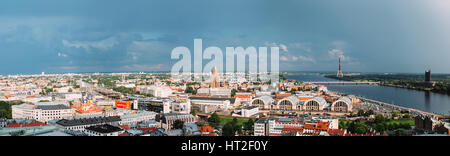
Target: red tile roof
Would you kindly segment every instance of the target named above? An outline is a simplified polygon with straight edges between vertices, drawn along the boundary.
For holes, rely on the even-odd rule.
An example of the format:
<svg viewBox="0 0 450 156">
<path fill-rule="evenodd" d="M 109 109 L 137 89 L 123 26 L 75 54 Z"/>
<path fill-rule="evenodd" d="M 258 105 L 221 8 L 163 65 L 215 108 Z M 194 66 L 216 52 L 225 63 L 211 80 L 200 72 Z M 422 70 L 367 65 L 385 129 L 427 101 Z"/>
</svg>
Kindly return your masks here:
<svg viewBox="0 0 450 156">
<path fill-rule="evenodd" d="M 212 126 L 206 125 L 204 126 L 199 126 L 200 131 L 203 132 L 210 132 L 214 131 L 214 128 L 210 127 Z"/>
<path fill-rule="evenodd" d="M 156 131 L 156 128 L 151 127 L 149 128 L 138 128 L 138 130 L 142 130 L 144 133 L 150 131 L 154 131 L 152 132 Z"/>
<path fill-rule="evenodd" d="M 251 98 L 251 95 L 235 95 L 234 98 Z"/>
<path fill-rule="evenodd" d="M 345 129 L 329 129 L 328 132 L 329 135 L 332 136 L 344 136 L 345 135 L 347 130 Z"/>
<path fill-rule="evenodd" d="M 35 122 L 23 124 L 17 123 L 11 123 L 7 126 L 11 128 L 22 127 L 29 127 L 42 126 L 46 126 L 46 124 L 44 123 L 35 121 Z"/>
<path fill-rule="evenodd" d="M 208 134 L 203 134 L 200 136 L 219 136 L 215 133 L 210 133 Z"/>
<path fill-rule="evenodd" d="M 119 126 L 123 129 L 128 129 L 126 130 L 130 129 L 129 125 L 121 125 Z"/>
<path fill-rule="evenodd" d="M 283 128 L 283 132 L 288 133 L 292 132 L 296 132 L 303 133 L 303 127 L 299 127 L 289 126 L 284 126 Z"/>
</svg>

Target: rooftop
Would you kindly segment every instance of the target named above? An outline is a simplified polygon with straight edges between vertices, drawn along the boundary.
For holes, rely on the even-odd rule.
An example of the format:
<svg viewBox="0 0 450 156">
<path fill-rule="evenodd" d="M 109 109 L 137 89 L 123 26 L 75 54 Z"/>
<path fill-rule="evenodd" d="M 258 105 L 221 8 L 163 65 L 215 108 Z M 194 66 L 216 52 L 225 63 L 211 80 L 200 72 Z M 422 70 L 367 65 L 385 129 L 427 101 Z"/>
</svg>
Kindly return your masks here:
<svg viewBox="0 0 450 156">
<path fill-rule="evenodd" d="M 73 119 L 63 119 L 56 122 L 56 124 L 63 126 L 71 126 L 88 125 L 94 124 L 105 123 L 121 121 L 120 117 L 118 116 L 111 116 L 109 117 L 95 117 L 91 118 Z"/>
<path fill-rule="evenodd" d="M 37 105 L 36 109 L 49 110 L 59 110 L 66 109 L 70 109 L 70 108 L 64 105 L 60 104 L 56 105 Z"/>
<path fill-rule="evenodd" d="M 225 101 L 227 100 L 231 102 L 232 103 L 236 102 L 235 101 L 235 98 L 226 98 L 210 97 L 189 97 L 189 99 L 194 100 L 208 100 L 221 101 Z"/>
<path fill-rule="evenodd" d="M 86 130 L 88 130 L 100 133 L 110 133 L 122 131 L 123 130 L 119 127 L 114 126 L 107 124 L 103 124 L 105 125 L 99 125 L 87 127 Z"/>
</svg>

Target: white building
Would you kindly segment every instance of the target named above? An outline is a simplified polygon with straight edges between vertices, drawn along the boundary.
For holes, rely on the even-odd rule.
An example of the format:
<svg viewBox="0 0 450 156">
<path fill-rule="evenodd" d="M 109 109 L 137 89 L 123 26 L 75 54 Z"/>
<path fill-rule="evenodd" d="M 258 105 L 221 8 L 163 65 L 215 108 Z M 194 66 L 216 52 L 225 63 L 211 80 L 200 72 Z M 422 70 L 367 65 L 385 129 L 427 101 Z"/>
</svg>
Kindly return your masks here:
<svg viewBox="0 0 450 156">
<path fill-rule="evenodd" d="M 75 92 L 73 93 L 54 93 L 55 96 L 57 100 L 60 99 L 58 100 L 71 101 L 78 100 L 82 98 L 82 94 L 80 92 L 76 93 Z"/>
<path fill-rule="evenodd" d="M 24 104 L 12 106 L 12 115 L 13 119 L 21 118 L 30 119 L 37 120 L 35 121 L 45 122 L 45 123 L 51 120 L 55 120 L 71 118 L 73 115 L 73 110 L 69 107 L 67 105 L 55 103 L 38 103 L 36 104 Z"/>
<path fill-rule="evenodd" d="M 156 117 L 156 121 L 159 122 L 159 126 L 164 129 L 168 130 L 173 128 L 173 125 L 176 120 L 180 120 L 184 122 L 186 124 L 190 123 L 194 123 L 197 121 L 196 117 L 195 117 L 191 114 L 170 113 L 169 113 L 167 114 L 160 114 Z"/>
<path fill-rule="evenodd" d="M 181 113 L 186 114 L 190 113 L 191 109 L 191 101 L 187 99 L 185 100 L 179 100 L 171 101 L 170 103 L 166 103 L 171 107 L 167 108 L 164 108 L 164 112 L 167 113 L 169 113 L 166 109 L 171 111 L 169 112 L 172 113 Z"/>
<path fill-rule="evenodd" d="M 236 99 L 232 98 L 218 98 L 200 97 L 190 97 L 192 107 L 195 107 L 200 108 L 201 111 L 207 113 L 213 112 L 219 110 L 228 110 L 232 105 L 235 101 L 234 100 Z"/>
<path fill-rule="evenodd" d="M 244 107 L 236 108 L 234 112 L 236 113 L 234 114 L 233 115 L 233 116 L 244 117 L 248 117 L 246 118 L 250 117 L 259 113 L 259 108 L 256 106 L 248 106 Z"/>
<path fill-rule="evenodd" d="M 132 88 L 136 87 L 136 85 L 132 83 L 120 83 L 115 85 L 117 86 L 115 87 L 123 87 L 128 88 Z"/>
<path fill-rule="evenodd" d="M 321 136 L 325 135 L 329 129 L 338 129 L 338 119 L 330 118 L 302 119 L 280 118 L 270 118 L 256 121 L 254 125 L 254 136 L 280 136 L 285 135 L 290 132 L 298 132 L 293 136 Z"/>
<path fill-rule="evenodd" d="M 64 97 L 66 101 L 70 101 L 77 100 L 82 98 L 82 94 L 80 93 L 67 93 L 63 95 L 65 96 Z"/>
<path fill-rule="evenodd" d="M 200 96 L 210 96 L 210 89 L 208 88 L 200 88 L 198 89 L 197 90 L 197 95 Z"/>
<path fill-rule="evenodd" d="M 141 87 L 140 89 L 140 93 L 152 94 L 153 95 L 156 97 L 162 97 L 166 98 L 170 95 L 172 94 L 172 89 L 166 86 L 161 86 L 163 85 L 157 86 L 158 85 L 153 85 L 151 86 Z"/>
<path fill-rule="evenodd" d="M 254 98 L 250 103 L 251 106 L 256 106 L 260 108 L 258 109 L 272 109 L 277 106 L 273 104 L 275 100 L 270 96 L 262 96 L 260 97 Z"/>
<path fill-rule="evenodd" d="M 342 97 L 337 100 L 338 101 L 333 102 L 330 109 L 332 110 L 330 111 L 339 112 L 351 112 L 353 107 L 352 106 L 352 100 L 348 97 Z"/>
<path fill-rule="evenodd" d="M 231 89 L 225 88 L 210 88 L 210 96 L 225 97 L 230 97 L 231 95 Z"/>
<path fill-rule="evenodd" d="M 285 126 L 294 127 L 303 127 L 304 123 L 304 122 L 296 120 L 294 120 L 287 118 L 281 118 L 277 119 L 273 119 L 269 120 L 267 125 L 268 127 L 267 135 L 281 135 L 282 133 L 282 131 Z"/>
<path fill-rule="evenodd" d="M 148 111 L 133 111 L 135 112 L 131 113 L 120 116 L 121 120 L 120 122 L 119 120 L 119 124 L 124 125 L 135 125 L 140 122 L 144 122 L 152 120 L 154 120 L 157 113 Z"/>
<path fill-rule="evenodd" d="M 231 97 L 231 89 L 225 88 L 199 88 L 197 91 L 197 95 L 200 96 L 207 96 L 224 97 Z"/>
<path fill-rule="evenodd" d="M 268 128 L 267 126 L 268 120 L 262 119 L 263 120 L 259 120 L 255 122 L 254 127 L 254 136 L 266 136 L 267 132 L 267 128 Z"/>
<path fill-rule="evenodd" d="M 234 107 L 238 107 L 245 103 L 250 103 L 252 100 L 252 94 L 250 93 L 235 93 L 237 94 L 233 97 L 236 99 L 234 105 Z"/>
</svg>

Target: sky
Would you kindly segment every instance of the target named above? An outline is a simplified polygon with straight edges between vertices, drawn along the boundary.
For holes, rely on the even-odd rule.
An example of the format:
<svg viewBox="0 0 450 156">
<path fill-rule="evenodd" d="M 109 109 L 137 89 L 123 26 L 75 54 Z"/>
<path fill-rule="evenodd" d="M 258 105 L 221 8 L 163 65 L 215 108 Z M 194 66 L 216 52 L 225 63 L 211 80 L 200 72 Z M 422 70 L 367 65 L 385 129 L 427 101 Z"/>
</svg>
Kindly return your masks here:
<svg viewBox="0 0 450 156">
<path fill-rule="evenodd" d="M 225 51 L 225 47 L 276 46 L 280 47 L 280 71 L 337 71 L 338 56 L 343 56 L 343 72 L 383 72 L 421 73 L 430 68 L 434 73 L 450 73 L 450 0 L 380 0 L 372 1 L 350 0 L 226 0 L 126 0 L 1 0 L 0 5 L 0 74 L 38 74 L 42 72 L 51 73 L 86 72 L 169 71 L 177 60 L 171 60 L 171 52 L 175 47 L 184 46 L 193 51 L 194 38 L 203 39 L 203 48 L 215 46 Z"/>
</svg>

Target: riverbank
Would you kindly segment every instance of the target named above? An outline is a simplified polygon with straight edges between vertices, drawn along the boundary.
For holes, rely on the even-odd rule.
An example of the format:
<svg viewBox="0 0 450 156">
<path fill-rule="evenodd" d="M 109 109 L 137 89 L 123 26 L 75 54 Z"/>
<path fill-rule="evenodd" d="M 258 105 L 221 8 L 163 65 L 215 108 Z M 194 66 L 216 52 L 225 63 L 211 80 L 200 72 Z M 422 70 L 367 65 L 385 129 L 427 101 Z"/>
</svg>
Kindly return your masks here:
<svg viewBox="0 0 450 156">
<path fill-rule="evenodd" d="M 379 82 L 379 85 L 389 87 L 401 88 L 414 90 L 421 91 L 427 91 L 441 94 L 450 95 L 450 83 L 449 83 L 445 80 L 441 79 L 440 81 L 436 82 L 431 82 L 427 83 L 417 80 L 413 79 L 399 78 L 392 77 L 387 78 L 384 80 L 381 75 L 372 75 L 364 76 L 360 75 L 354 76 L 346 76 L 342 78 L 334 76 L 335 75 L 325 75 L 324 77 L 332 79 L 344 81 L 359 82 Z"/>
<path fill-rule="evenodd" d="M 404 88 L 395 87 L 382 85 L 337 85 L 329 84 L 331 85 L 326 85 L 330 91 L 344 93 L 349 95 L 353 95 L 366 98 L 384 102 L 399 106 L 402 106 L 407 108 L 411 108 L 427 112 L 433 112 L 437 114 L 450 115 L 450 96 L 446 94 L 442 94 L 429 91 L 423 91 Z M 296 80 L 300 82 L 332 81 L 336 81 L 336 79 L 329 78 L 322 74 L 293 74 L 287 75 L 287 79 Z"/>
<path fill-rule="evenodd" d="M 394 110 L 401 111 L 405 111 L 409 112 L 413 115 L 425 115 L 441 117 L 445 117 L 447 115 L 434 112 L 429 112 L 413 108 L 407 107 L 391 104 L 384 102 L 379 101 L 372 99 L 366 98 L 359 96 L 356 97 L 360 99 L 360 100 L 364 102 L 379 105 L 377 106 L 388 108 Z M 335 92 L 334 92 L 335 94 L 343 96 L 349 93 Z"/>
</svg>

